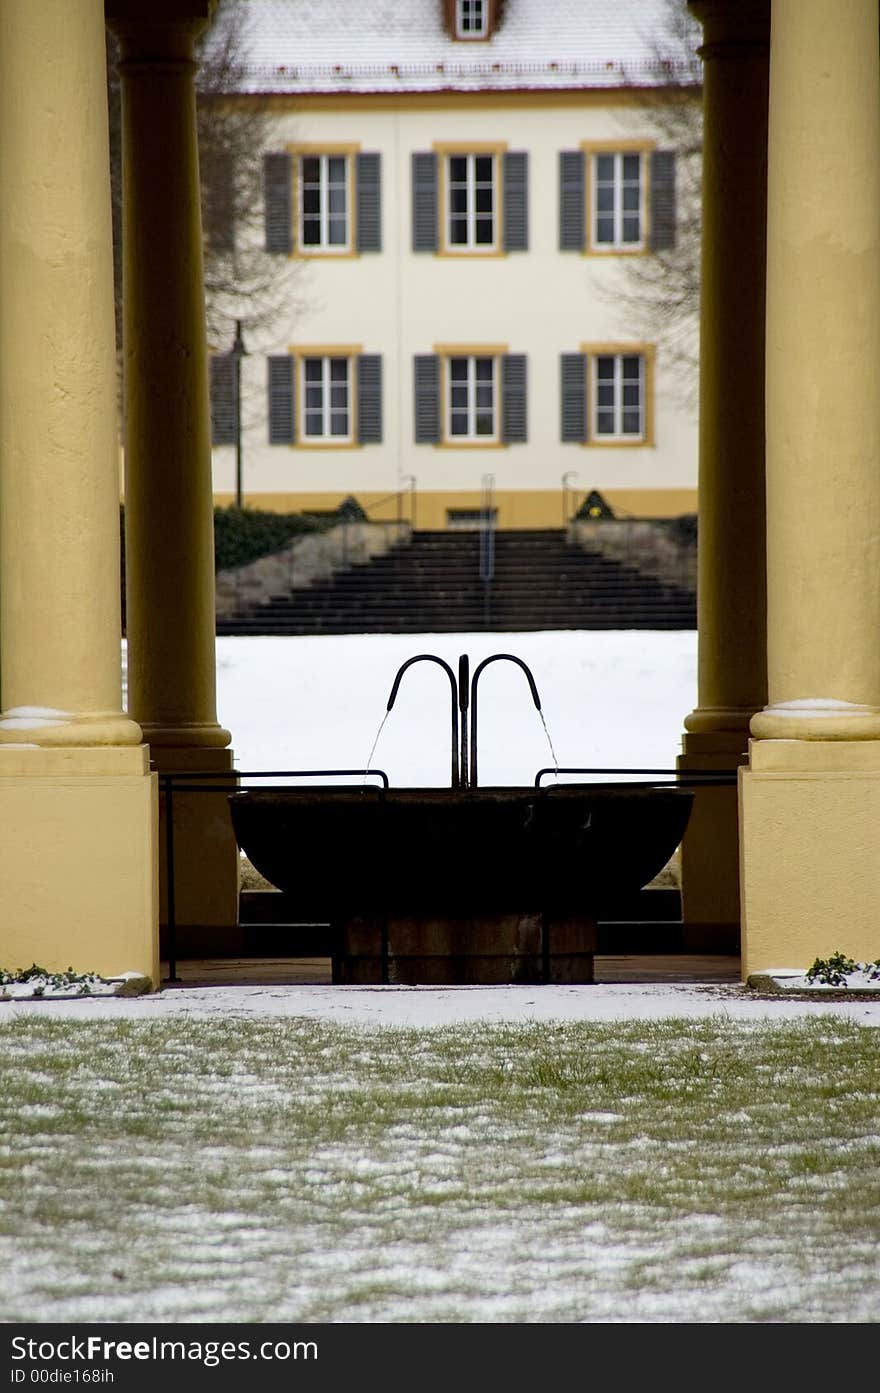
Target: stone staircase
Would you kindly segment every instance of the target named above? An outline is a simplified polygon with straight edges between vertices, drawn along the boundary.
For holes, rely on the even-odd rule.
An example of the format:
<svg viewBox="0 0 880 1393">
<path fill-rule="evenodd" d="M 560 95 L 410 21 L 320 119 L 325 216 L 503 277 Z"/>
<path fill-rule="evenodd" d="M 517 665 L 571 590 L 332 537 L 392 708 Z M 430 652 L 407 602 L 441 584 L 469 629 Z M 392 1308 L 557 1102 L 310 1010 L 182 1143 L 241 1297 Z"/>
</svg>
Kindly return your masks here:
<svg viewBox="0 0 880 1393">
<path fill-rule="evenodd" d="M 690 629 L 696 627 L 696 601 L 690 588 L 668 583 L 586 545 L 570 542 L 562 529 L 501 531 L 495 534 L 494 576 L 489 586 L 480 579 L 480 536 L 478 532 L 418 531 L 381 554 L 303 589 L 281 591 L 266 601 L 217 618 L 217 634 L 288 635 L 360 633 L 516 632 L 573 629 Z"/>
</svg>

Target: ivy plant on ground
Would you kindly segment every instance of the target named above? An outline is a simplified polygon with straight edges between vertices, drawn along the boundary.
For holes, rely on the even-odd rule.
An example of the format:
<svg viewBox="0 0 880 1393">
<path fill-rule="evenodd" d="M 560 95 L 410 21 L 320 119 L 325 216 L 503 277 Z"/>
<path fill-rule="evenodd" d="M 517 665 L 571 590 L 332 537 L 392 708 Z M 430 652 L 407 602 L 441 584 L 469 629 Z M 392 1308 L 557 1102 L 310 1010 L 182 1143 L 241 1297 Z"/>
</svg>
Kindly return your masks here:
<svg viewBox="0 0 880 1393">
<path fill-rule="evenodd" d="M 65 971 L 53 972 L 34 963 L 27 969 L 6 970 L 0 967 L 0 990 L 11 985 L 19 985 L 32 984 L 33 995 L 42 996 L 47 990 L 82 995 L 90 995 L 97 984 L 105 982 L 104 978 L 93 972 L 80 973 L 69 967 Z"/>
<path fill-rule="evenodd" d="M 817 982 L 823 985 L 847 987 L 850 975 L 863 974 L 869 981 L 880 981 L 880 959 L 869 962 L 858 962 L 847 956 L 838 950 L 826 959 L 816 958 L 806 974 L 807 982 Z"/>
</svg>

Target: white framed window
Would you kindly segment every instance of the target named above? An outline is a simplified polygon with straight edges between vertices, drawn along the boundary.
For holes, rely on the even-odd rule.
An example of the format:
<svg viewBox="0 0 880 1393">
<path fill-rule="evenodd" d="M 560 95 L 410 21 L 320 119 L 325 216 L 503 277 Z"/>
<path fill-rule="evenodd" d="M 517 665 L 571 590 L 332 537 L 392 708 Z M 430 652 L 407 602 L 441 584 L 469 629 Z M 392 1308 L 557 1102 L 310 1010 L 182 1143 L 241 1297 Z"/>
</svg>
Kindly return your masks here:
<svg viewBox="0 0 880 1393">
<path fill-rule="evenodd" d="M 304 442 L 330 441 L 339 444 L 349 443 L 352 439 L 352 383 L 351 358 L 342 356 L 302 356 L 301 361 L 302 436 Z"/>
<path fill-rule="evenodd" d="M 645 442 L 647 415 L 645 357 L 642 353 L 624 353 L 599 353 L 591 358 L 591 436 L 595 442 L 612 441 Z"/>
<path fill-rule="evenodd" d="M 497 156 L 492 153 L 454 153 L 446 156 L 447 248 L 453 251 L 495 251 L 497 242 Z"/>
<path fill-rule="evenodd" d="M 350 178 L 349 157 L 344 154 L 309 154 L 300 156 L 299 163 L 300 208 L 299 217 L 299 245 L 305 251 L 319 251 L 341 253 L 349 251 L 351 243 L 350 224 Z"/>
<path fill-rule="evenodd" d="M 470 441 L 491 442 L 498 440 L 498 421 L 497 358 L 489 355 L 453 355 L 446 358 L 446 440 L 463 443 Z"/>
<path fill-rule="evenodd" d="M 602 250 L 640 250 L 644 243 L 644 156 L 642 151 L 626 152 L 601 151 L 593 153 L 591 186 L 592 192 L 591 225 L 593 247 Z"/>
<path fill-rule="evenodd" d="M 456 0 L 456 37 L 467 39 L 482 38 L 486 36 L 488 31 L 488 8 L 489 0 Z"/>
</svg>

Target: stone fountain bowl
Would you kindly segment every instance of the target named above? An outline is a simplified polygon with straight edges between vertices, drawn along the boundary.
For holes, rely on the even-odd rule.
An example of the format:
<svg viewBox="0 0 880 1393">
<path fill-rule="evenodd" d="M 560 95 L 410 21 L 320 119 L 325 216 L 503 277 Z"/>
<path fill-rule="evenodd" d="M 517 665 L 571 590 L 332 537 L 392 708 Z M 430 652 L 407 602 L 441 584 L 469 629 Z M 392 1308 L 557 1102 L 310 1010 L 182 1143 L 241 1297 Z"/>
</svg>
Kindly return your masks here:
<svg viewBox="0 0 880 1393">
<path fill-rule="evenodd" d="M 316 786 L 246 791 L 229 796 L 236 839 L 258 872 L 293 900 L 302 919 L 329 922 L 360 916 L 472 916 L 532 912 L 557 916 L 593 914 L 612 898 L 640 889 L 660 871 L 681 841 L 691 811 L 693 792 L 682 789 L 631 784 L 578 784 L 538 788 L 490 787 L 455 789 Z"/>
</svg>

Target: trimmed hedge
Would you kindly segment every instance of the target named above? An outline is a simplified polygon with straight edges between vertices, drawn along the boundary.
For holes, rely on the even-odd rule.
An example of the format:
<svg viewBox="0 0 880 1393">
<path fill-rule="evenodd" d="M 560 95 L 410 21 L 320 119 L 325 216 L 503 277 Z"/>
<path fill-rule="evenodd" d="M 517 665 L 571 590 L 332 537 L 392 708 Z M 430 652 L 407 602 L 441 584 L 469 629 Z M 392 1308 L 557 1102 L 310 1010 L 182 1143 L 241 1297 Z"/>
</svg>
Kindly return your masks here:
<svg viewBox="0 0 880 1393">
<path fill-rule="evenodd" d="M 282 549 L 295 537 L 309 533 L 324 531 L 335 525 L 338 520 L 336 516 L 324 517 L 293 513 L 279 513 L 249 508 L 243 509 L 231 506 L 214 508 L 215 572 L 244 565 Z M 124 507 L 120 504 L 120 546 L 123 626 L 125 613 L 125 562 Z"/>
<path fill-rule="evenodd" d="M 214 509 L 215 571 L 220 571 L 244 565 L 283 549 L 294 537 L 325 530 L 335 522 L 334 518 L 326 519 L 298 513 L 280 513 L 231 505 Z"/>
</svg>

